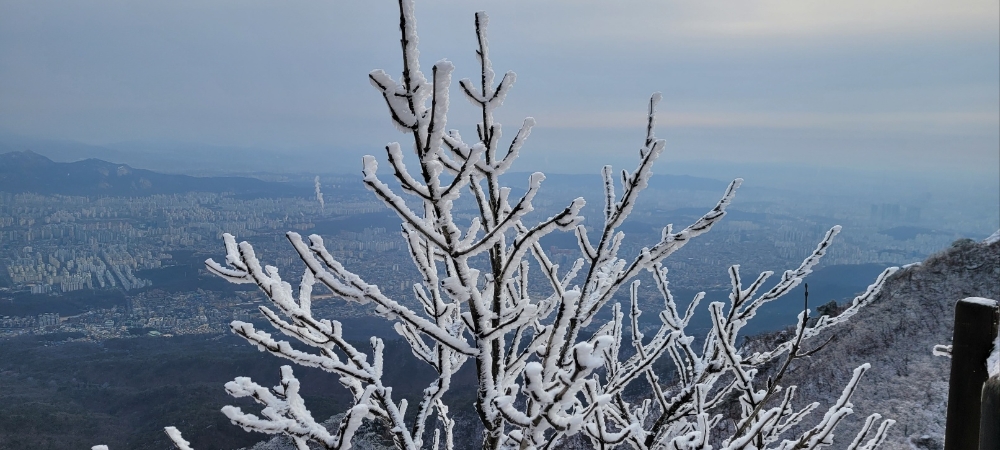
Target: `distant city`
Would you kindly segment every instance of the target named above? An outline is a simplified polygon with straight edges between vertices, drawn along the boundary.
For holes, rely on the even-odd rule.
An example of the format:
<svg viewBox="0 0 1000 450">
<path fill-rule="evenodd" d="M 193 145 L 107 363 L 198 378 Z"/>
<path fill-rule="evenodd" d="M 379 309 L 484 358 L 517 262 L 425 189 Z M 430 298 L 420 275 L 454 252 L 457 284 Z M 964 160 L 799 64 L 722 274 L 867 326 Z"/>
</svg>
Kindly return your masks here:
<svg viewBox="0 0 1000 450">
<path fill-rule="evenodd" d="M 0 192 L 0 336 L 71 332 L 70 339 L 98 340 L 134 336 L 225 333 L 231 320 L 256 321 L 265 298 L 253 287 L 231 285 L 207 274 L 202 261 L 224 257 L 221 235 L 227 232 L 252 243 L 263 263 L 277 266 L 285 279 L 296 280 L 302 268 L 284 236 L 285 231 L 321 234 L 335 257 L 403 303 L 412 303 L 410 286 L 417 279 L 394 216 L 356 180 L 343 176 L 324 183 L 324 204 L 311 197 L 275 197 L 226 191 L 122 196 L 75 195 Z M 929 219 L 924 209 L 937 207 L 908 203 L 864 203 L 831 195 L 814 197 L 814 204 L 790 198 L 782 191 L 751 190 L 738 196 L 727 217 L 708 236 L 695 240 L 667 261 L 673 287 L 683 292 L 699 290 L 720 291 L 728 285 L 724 267 L 740 263 L 745 273 L 791 268 L 809 253 L 831 225 L 843 224 L 844 231 L 825 259 L 823 265 L 903 264 L 918 261 L 963 237 L 986 237 L 997 227 L 991 215 L 932 212 L 935 217 L 947 217 L 947 222 Z M 709 210 L 725 185 L 723 181 L 696 179 L 652 186 L 623 230 L 628 234 L 622 255 L 632 254 L 653 243 L 667 222 L 681 228 Z M 598 218 L 599 179 L 551 175 L 535 204 L 539 215 L 551 213 L 579 194 L 591 199 L 587 216 Z M 556 262 L 568 267 L 579 254 L 574 237 L 568 233 L 543 240 Z M 334 300 L 317 302 L 324 317 L 344 318 L 370 314 L 365 307 Z M 457 218 L 467 221 L 476 215 L 470 204 L 458 204 Z M 87 298 L 114 298 L 108 302 L 87 302 Z M 957 211 L 970 206 L 949 202 Z M 532 288 L 545 296 L 543 283 Z"/>
</svg>

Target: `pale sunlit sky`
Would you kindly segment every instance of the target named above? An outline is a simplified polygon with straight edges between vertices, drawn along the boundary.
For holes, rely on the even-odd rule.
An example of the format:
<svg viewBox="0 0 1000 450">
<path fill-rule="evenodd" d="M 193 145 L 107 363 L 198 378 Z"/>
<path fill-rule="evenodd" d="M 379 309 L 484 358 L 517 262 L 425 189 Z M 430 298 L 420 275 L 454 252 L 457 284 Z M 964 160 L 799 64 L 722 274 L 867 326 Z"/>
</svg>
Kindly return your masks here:
<svg viewBox="0 0 1000 450">
<path fill-rule="evenodd" d="M 538 121 L 520 168 L 562 172 L 596 172 L 602 163 L 630 164 L 642 138 L 644 106 L 651 92 L 663 91 L 659 135 L 668 139 L 668 158 L 677 161 L 773 161 L 817 166 L 892 168 L 1000 177 L 1000 4 L 996 0 L 830 1 L 492 1 L 417 1 L 422 63 L 427 68 L 442 57 L 456 62 L 456 78 L 475 77 L 473 12 L 489 12 L 491 51 L 497 71 L 516 70 L 519 79 L 499 115 L 510 138 L 525 115 Z M 352 157 L 378 152 L 389 141 L 403 139 L 390 123 L 379 94 L 370 86 L 366 75 L 375 67 L 399 74 L 398 10 L 392 1 L 246 0 L 94 0 L 88 1 L 0 0 L 0 134 L 104 144 L 165 141 L 278 150 L 296 158 L 320 151 Z M 450 123 L 471 137 L 475 115 L 468 103 L 457 97 Z"/>
</svg>

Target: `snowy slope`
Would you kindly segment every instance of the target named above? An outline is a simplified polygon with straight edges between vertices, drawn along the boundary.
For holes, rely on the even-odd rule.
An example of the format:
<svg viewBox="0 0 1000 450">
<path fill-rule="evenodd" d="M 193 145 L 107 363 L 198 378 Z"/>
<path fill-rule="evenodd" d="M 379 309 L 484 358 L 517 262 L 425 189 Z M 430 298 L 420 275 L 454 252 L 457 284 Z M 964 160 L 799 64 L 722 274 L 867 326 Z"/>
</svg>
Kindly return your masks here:
<svg viewBox="0 0 1000 450">
<path fill-rule="evenodd" d="M 959 241 L 951 248 L 898 272 L 887 283 L 876 302 L 858 314 L 830 345 L 810 359 L 795 363 L 793 371 L 785 377 L 782 384 L 797 384 L 800 389 L 800 403 L 816 400 L 828 405 L 839 392 L 828 387 L 842 385 L 851 375 L 850 368 L 867 361 L 873 367 L 865 376 L 855 397 L 856 412 L 853 422 L 845 424 L 841 432 L 858 429 L 864 416 L 876 411 L 897 421 L 883 449 L 943 448 L 943 441 L 950 362 L 948 358 L 932 356 L 932 347 L 937 344 L 951 344 L 955 302 L 966 297 L 1000 298 L 1000 241 L 987 242 Z M 849 442 L 838 441 L 837 447 L 846 447 Z"/>
</svg>

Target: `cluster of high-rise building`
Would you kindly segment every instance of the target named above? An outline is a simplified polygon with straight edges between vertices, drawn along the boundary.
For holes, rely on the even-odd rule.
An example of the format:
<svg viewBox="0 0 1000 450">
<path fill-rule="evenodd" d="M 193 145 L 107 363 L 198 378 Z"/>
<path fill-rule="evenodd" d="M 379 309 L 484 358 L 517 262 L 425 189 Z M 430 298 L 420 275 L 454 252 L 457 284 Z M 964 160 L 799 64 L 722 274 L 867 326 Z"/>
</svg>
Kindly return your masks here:
<svg viewBox="0 0 1000 450">
<path fill-rule="evenodd" d="M 149 330 L 161 334 L 210 333 L 227 331 L 230 320 L 250 321 L 260 316 L 256 307 L 263 299 L 236 290 L 163 293 L 150 280 L 154 271 L 180 264 L 201 264 L 205 256 L 224 261 L 221 233 L 227 232 L 252 243 L 262 264 L 276 265 L 285 279 L 293 282 L 302 272 L 301 262 L 284 237 L 286 231 L 323 234 L 327 248 L 343 264 L 403 304 L 414 303 L 411 285 L 419 280 L 401 235 L 377 216 L 358 214 L 389 213 L 379 201 L 362 191 L 330 191 L 323 206 L 311 198 L 244 198 L 231 194 L 209 193 L 97 198 L 0 193 L 0 299 L 16 295 L 70 295 L 83 290 L 124 290 L 129 306 L 63 316 L 39 314 L 0 317 L 0 335 L 29 332 L 80 331 L 95 337 L 126 337 L 133 330 Z M 961 234 L 955 231 L 927 229 L 906 240 L 883 232 L 887 228 L 921 221 L 921 210 L 887 203 L 874 205 L 830 204 L 799 213 L 805 205 L 776 198 L 731 205 L 731 215 L 719 223 L 711 233 L 694 240 L 666 261 L 674 287 L 709 289 L 727 286 L 725 267 L 739 263 L 747 273 L 790 268 L 808 255 L 831 226 L 842 223 L 844 230 L 824 260 L 825 265 L 876 263 L 889 265 L 916 261 L 945 247 Z M 673 203 L 653 198 L 647 207 L 637 208 L 627 222 L 621 256 L 626 258 L 659 241 L 661 227 L 673 222 L 675 232 L 710 209 L 681 205 L 665 209 Z M 580 255 L 575 236 L 569 233 L 543 242 L 552 261 L 569 268 Z M 536 197 L 537 215 L 546 215 L 565 204 L 558 190 Z M 329 295 L 318 288 L 316 305 L 327 305 L 333 315 L 361 314 L 367 309 L 321 299 Z M 463 224 L 479 214 L 471 203 L 458 203 L 454 215 Z M 585 222 L 594 239 L 602 223 L 592 211 Z M 194 252 L 203 259 L 181 262 L 171 255 L 179 251 Z M 540 280 L 530 288 L 545 297 L 545 284 Z M 983 227 L 972 222 L 967 228 Z M 363 223 L 372 217 L 378 222 Z"/>
<path fill-rule="evenodd" d="M 45 255 L 33 246 L 25 246 L 6 262 L 7 274 L 15 288 L 20 287 L 29 289 L 32 293 L 39 294 L 76 291 L 83 289 L 103 289 L 120 287 L 126 291 L 149 286 L 151 282 L 137 277 L 134 271 L 161 267 L 163 259 L 169 259 L 170 255 L 162 253 L 154 255 L 149 248 L 144 251 L 136 249 L 130 250 L 126 244 L 112 244 L 102 248 L 95 253 L 74 249 L 48 247 Z"/>
<path fill-rule="evenodd" d="M 151 284 L 135 272 L 169 265 L 171 250 L 204 250 L 215 244 L 223 232 L 233 233 L 241 238 L 253 237 L 260 230 L 266 230 L 265 235 L 280 235 L 286 227 L 307 231 L 315 227 L 314 217 L 304 217 L 301 211 L 310 211 L 316 207 L 306 199 L 239 199 L 232 195 L 211 193 L 97 198 L 0 193 L 0 278 L 0 288 L 29 291 L 36 294 L 63 293 L 86 289 L 141 289 Z M 332 203 L 324 209 L 327 219 L 343 211 L 373 211 L 378 209 L 377 202 L 348 200 L 343 205 Z M 395 249 L 395 244 L 364 237 L 352 240 L 354 250 L 385 251 Z"/>
</svg>

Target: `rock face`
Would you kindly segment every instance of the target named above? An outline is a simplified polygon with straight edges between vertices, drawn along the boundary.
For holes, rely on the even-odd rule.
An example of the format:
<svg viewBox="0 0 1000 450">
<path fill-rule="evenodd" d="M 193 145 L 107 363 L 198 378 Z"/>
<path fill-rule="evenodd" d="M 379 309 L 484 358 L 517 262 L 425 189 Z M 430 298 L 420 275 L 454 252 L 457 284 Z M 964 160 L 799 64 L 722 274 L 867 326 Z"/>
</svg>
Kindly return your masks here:
<svg viewBox="0 0 1000 450">
<path fill-rule="evenodd" d="M 978 243 L 964 239 L 918 265 L 912 265 L 897 272 L 886 284 L 876 300 L 846 324 L 847 328 L 835 331 L 836 339 L 813 357 L 794 362 L 781 385 L 799 385 L 798 406 L 819 400 L 824 408 L 836 400 L 854 368 L 865 362 L 871 363 L 872 368 L 864 377 L 853 399 L 855 415 L 838 428 L 836 448 L 847 447 L 866 416 L 876 412 L 897 421 L 882 449 L 943 449 L 950 363 L 949 358 L 931 355 L 935 344 L 951 344 L 955 303 L 966 297 L 1000 298 L 1000 242 L 995 240 Z"/>
</svg>

